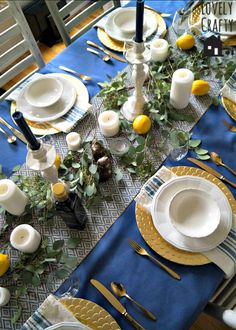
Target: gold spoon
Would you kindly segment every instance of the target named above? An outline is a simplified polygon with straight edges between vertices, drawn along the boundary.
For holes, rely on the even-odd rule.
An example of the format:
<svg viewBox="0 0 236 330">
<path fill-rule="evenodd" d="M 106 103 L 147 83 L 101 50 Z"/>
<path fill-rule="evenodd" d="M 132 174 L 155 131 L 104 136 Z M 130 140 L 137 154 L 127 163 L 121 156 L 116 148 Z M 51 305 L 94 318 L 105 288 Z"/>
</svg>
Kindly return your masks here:
<svg viewBox="0 0 236 330">
<path fill-rule="evenodd" d="M 210 153 L 211 159 L 216 165 L 220 165 L 226 168 L 232 173 L 235 175 L 236 175 L 236 171 L 232 169 L 232 168 L 225 164 L 224 164 L 222 160 L 218 154 L 214 152 L 212 152 Z"/>
<path fill-rule="evenodd" d="M 16 136 L 12 135 L 9 135 L 4 129 L 0 127 L 0 132 L 2 132 L 7 138 L 8 143 L 11 144 L 15 142 L 16 142 Z"/>
<path fill-rule="evenodd" d="M 106 62 L 110 60 L 111 58 L 110 56 L 106 54 L 107 55 L 104 55 L 101 53 L 91 48 L 87 48 L 87 51 L 97 55 L 98 56 L 104 61 Z"/>
<path fill-rule="evenodd" d="M 140 308 L 145 315 L 150 319 L 154 321 L 156 320 L 155 314 L 154 316 L 149 310 L 148 310 L 139 303 L 133 299 L 128 295 L 126 290 L 124 286 L 120 283 L 115 282 L 111 282 L 111 287 L 113 291 L 116 295 L 120 297 L 124 297 L 124 296 L 130 300 L 132 302 L 139 308 Z"/>
</svg>

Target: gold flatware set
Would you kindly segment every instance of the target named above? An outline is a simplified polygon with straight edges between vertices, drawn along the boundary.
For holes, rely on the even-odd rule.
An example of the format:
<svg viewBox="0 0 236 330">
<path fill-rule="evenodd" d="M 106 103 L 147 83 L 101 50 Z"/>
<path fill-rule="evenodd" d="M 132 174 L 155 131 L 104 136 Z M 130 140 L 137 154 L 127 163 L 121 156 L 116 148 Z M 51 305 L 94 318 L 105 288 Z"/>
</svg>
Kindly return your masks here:
<svg viewBox="0 0 236 330">
<path fill-rule="evenodd" d="M 15 128 L 13 127 L 6 121 L 2 118 L 0 116 L 0 124 L 1 124 L 7 127 L 13 134 L 14 135 L 9 135 L 2 127 L 0 130 L 7 138 L 8 143 L 12 143 L 16 142 L 17 139 L 15 138 L 19 138 L 22 142 L 27 143 L 27 142 L 23 134 Z"/>
<path fill-rule="evenodd" d="M 229 131 L 236 133 L 236 126 L 233 125 L 229 123 L 225 120 L 223 122 L 226 127 L 227 127 Z"/>
</svg>

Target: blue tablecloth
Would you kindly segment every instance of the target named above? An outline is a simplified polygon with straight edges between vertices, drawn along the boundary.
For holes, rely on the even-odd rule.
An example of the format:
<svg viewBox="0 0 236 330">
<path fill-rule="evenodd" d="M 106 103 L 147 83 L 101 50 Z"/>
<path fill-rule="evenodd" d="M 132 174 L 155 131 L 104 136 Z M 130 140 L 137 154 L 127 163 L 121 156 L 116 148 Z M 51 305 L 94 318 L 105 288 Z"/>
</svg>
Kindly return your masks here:
<svg viewBox="0 0 236 330">
<path fill-rule="evenodd" d="M 206 304 L 223 278 L 223 272 L 216 266 L 212 264 L 194 267 L 179 265 L 160 259 L 177 271 L 183 277 L 180 282 L 173 279 L 157 266 L 147 259 L 141 257 L 134 253 L 127 243 L 128 236 L 141 243 L 153 254 L 140 236 L 135 219 L 135 201 L 130 205 L 116 222 L 107 232 L 88 256 L 72 274 L 74 278 L 80 277 L 80 287 L 79 296 L 96 302 L 105 308 L 116 318 L 122 329 L 132 329 L 129 323 L 112 308 L 89 282 L 92 277 L 99 280 L 109 288 L 111 281 L 120 281 L 128 288 L 128 292 L 157 315 L 158 319 L 156 323 L 148 320 L 124 299 L 122 301 L 132 315 L 147 329 L 183 330 L 189 328 Z M 60 65 L 64 65 L 94 77 L 92 82 L 87 84 L 90 96 L 94 96 L 99 90 L 97 82 L 107 80 L 106 74 L 115 76 L 117 72 L 125 67 L 125 63 L 114 61 L 109 65 L 103 62 L 92 54 L 86 52 L 86 40 L 91 40 L 99 43 L 95 29 L 92 29 L 76 41 L 50 62 L 46 67 L 41 70 L 42 73 L 55 72 L 61 72 L 56 68 Z M 218 108 L 211 107 L 201 119 L 193 130 L 193 136 L 202 140 L 204 149 L 219 152 L 225 162 L 233 166 L 235 165 L 235 143 L 236 135 L 226 130 L 222 123 L 223 119 L 231 120 L 220 105 Z M 14 165 L 25 163 L 26 147 L 19 141 L 16 146 L 7 144 L 5 138 L 1 138 L 1 162 L 3 169 L 9 176 Z M 184 5 L 184 1 L 166 1 L 147 1 L 146 4 L 163 11 L 173 13 Z M 9 102 L 3 102 L 0 106 L 2 115 L 7 121 L 12 122 L 9 113 Z M 164 164 L 168 166 L 183 165 L 194 166 L 186 160 L 176 163 L 168 159 Z M 233 176 L 227 170 L 220 168 L 221 173 L 234 180 Z M 64 290 L 63 286 L 58 290 L 57 294 Z M 236 195 L 236 190 L 230 187 L 231 191 Z M 171 17 L 166 21 L 170 25 Z M 211 166 L 216 168 L 215 164 L 210 163 Z"/>
</svg>

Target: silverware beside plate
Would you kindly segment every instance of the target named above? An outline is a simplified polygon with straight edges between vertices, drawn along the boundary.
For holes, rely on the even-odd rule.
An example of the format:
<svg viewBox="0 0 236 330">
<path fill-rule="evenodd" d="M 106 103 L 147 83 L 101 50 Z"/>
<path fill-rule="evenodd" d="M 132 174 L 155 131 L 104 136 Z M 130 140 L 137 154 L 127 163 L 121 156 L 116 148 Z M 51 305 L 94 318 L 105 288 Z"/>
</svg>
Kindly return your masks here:
<svg viewBox="0 0 236 330">
<path fill-rule="evenodd" d="M 155 263 L 157 264 L 163 269 L 170 275 L 174 278 L 178 280 L 182 279 L 181 278 L 178 274 L 158 260 L 152 256 L 141 246 L 138 243 L 131 239 L 129 239 L 128 242 L 131 247 L 132 247 L 135 252 L 143 256 L 146 256 Z"/>
<path fill-rule="evenodd" d="M 189 161 L 199 166 L 199 167 L 203 169 L 209 173 L 213 175 L 219 179 L 229 184 L 233 187 L 236 188 L 236 183 L 235 183 L 230 180 L 226 178 L 220 173 L 215 170 L 201 161 L 198 160 L 190 157 L 186 159 L 190 160 Z"/>
<path fill-rule="evenodd" d="M 221 158 L 217 153 L 213 152 L 210 153 L 211 159 L 216 165 L 225 167 L 226 168 L 233 174 L 236 176 L 236 171 L 231 168 L 231 167 L 224 163 L 223 162 Z"/>
<path fill-rule="evenodd" d="M 13 127 L 6 121 L 2 118 L 0 116 L 0 123 L 4 125 L 18 138 L 23 142 L 26 144 L 27 144 L 27 141 L 22 133 L 15 128 Z"/>
<path fill-rule="evenodd" d="M 110 303 L 118 312 L 125 316 L 127 320 L 131 322 L 135 329 L 140 330 L 145 330 L 144 326 L 143 328 L 130 314 L 129 315 L 126 309 L 119 301 L 103 284 L 98 281 L 94 279 L 91 279 L 90 282 Z"/>
<path fill-rule="evenodd" d="M 93 42 L 88 40 L 87 43 L 89 45 L 98 49 L 102 51 L 106 54 L 113 58 L 122 62 L 126 62 L 126 60 L 122 57 L 102 47 Z"/>
<path fill-rule="evenodd" d="M 15 143 L 16 141 L 16 136 L 12 135 L 9 135 L 1 126 L 0 128 L 0 132 L 4 134 L 6 137 L 9 144 Z"/>
<path fill-rule="evenodd" d="M 111 58 L 110 56 L 106 54 L 104 55 L 101 53 L 91 48 L 90 48 L 85 49 L 89 52 L 90 52 L 98 56 L 99 57 L 105 62 L 109 61 Z"/>
<path fill-rule="evenodd" d="M 125 297 L 128 299 L 134 304 L 150 319 L 154 321 L 156 321 L 156 316 L 147 309 L 142 305 L 138 302 L 129 296 L 126 290 L 126 289 L 123 284 L 115 282 L 111 282 L 111 287 L 114 293 L 119 297 Z"/>
<path fill-rule="evenodd" d="M 92 80 L 92 77 L 86 75 L 81 73 L 76 72 L 76 71 L 71 69 L 64 66 L 61 66 L 60 64 L 59 69 L 60 69 L 66 72 L 74 74 L 76 76 L 85 81 Z"/>
</svg>

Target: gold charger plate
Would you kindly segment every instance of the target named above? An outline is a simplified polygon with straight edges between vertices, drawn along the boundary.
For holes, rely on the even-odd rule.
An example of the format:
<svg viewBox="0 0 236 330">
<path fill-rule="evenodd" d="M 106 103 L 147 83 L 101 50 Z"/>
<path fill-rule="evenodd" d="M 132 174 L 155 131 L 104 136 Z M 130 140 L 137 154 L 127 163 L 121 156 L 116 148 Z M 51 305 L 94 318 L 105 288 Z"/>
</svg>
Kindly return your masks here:
<svg viewBox="0 0 236 330">
<path fill-rule="evenodd" d="M 233 102 L 227 98 L 223 97 L 222 96 L 222 101 L 224 108 L 231 118 L 235 120 L 236 122 L 236 103 Z"/>
<path fill-rule="evenodd" d="M 119 41 L 112 38 L 101 28 L 97 28 L 97 34 L 99 39 L 103 44 L 104 45 L 110 49 L 121 52 L 123 52 L 124 42 Z M 148 10 L 153 16 L 154 14 L 157 20 L 158 24 L 158 26 L 157 33 L 160 34 L 161 37 L 164 37 L 166 33 L 166 24 L 164 19 L 160 14 L 156 13 L 151 10 L 146 9 L 144 10 Z"/>
<path fill-rule="evenodd" d="M 159 233 L 154 226 L 151 215 L 140 205 L 136 203 L 136 217 L 137 225 L 142 236 L 148 245 L 157 253 L 161 256 L 169 260 L 180 264 L 196 266 L 210 263 L 210 261 L 207 257 L 202 254 L 198 253 L 193 253 L 178 249 L 169 243 L 165 241 Z M 171 167 L 172 172 L 179 176 L 189 175 L 202 177 L 217 185 L 221 189 L 228 199 L 232 209 L 233 213 L 236 213 L 236 202 L 230 190 L 218 179 L 212 175 L 200 169 L 191 167 L 183 166 Z"/>
<path fill-rule="evenodd" d="M 44 135 L 51 135 L 61 133 L 61 131 L 54 127 L 53 126 L 50 122 L 40 123 L 34 122 L 32 121 L 26 120 L 32 131 L 35 135 L 43 136 Z M 72 83 L 76 90 L 77 96 L 77 97 L 81 97 L 88 98 L 84 95 L 88 93 L 87 90 L 86 86 L 78 79 L 77 78 L 67 74 L 61 73 L 60 72 L 60 76 L 63 77 Z M 16 103 L 14 100 L 12 103 L 11 101 L 11 106 L 10 111 L 11 109 L 11 115 L 17 110 L 16 107 Z M 86 88 L 86 93 L 85 91 Z"/>
<path fill-rule="evenodd" d="M 102 307 L 91 301 L 79 298 L 63 298 L 59 300 L 80 322 L 94 330 L 121 330 L 120 328 L 112 316 L 104 309 Z"/>
</svg>

